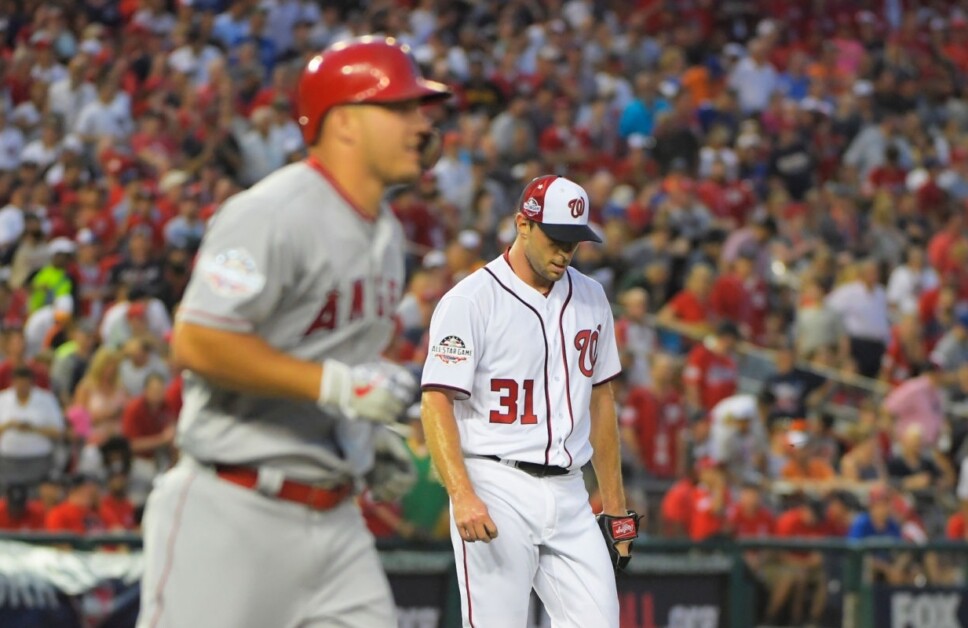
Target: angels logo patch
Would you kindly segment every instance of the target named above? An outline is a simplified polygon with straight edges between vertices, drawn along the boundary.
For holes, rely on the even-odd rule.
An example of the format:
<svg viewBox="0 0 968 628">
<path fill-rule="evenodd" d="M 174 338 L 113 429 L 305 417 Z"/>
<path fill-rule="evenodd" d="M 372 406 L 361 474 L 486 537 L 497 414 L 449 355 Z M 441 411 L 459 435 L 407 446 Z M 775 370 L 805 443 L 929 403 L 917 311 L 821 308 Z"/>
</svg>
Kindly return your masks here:
<svg viewBox="0 0 968 628">
<path fill-rule="evenodd" d="M 430 355 L 439 359 L 446 364 L 454 364 L 462 362 L 468 359 L 472 354 L 472 350 L 467 348 L 463 340 L 456 336 L 451 335 L 444 338 L 437 344 L 430 348 Z"/>
</svg>

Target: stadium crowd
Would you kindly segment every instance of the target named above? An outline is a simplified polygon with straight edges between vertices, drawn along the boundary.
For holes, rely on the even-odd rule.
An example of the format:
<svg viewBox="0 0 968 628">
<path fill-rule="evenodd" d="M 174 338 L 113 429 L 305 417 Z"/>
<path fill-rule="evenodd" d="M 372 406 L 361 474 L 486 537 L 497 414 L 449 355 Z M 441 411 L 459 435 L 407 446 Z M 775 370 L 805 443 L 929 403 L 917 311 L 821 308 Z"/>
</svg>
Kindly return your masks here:
<svg viewBox="0 0 968 628">
<path fill-rule="evenodd" d="M 431 77 L 453 86 L 457 97 L 429 111 L 443 131 L 443 158 L 416 186 L 397 190 L 390 200 L 408 238 L 408 288 L 398 310 L 398 333 L 386 356 L 421 369 L 430 315 L 443 291 L 503 250 L 513 236 L 513 204 L 527 180 L 552 171 L 585 185 L 604 245 L 582 244 L 574 264 L 600 281 L 614 303 L 625 372 L 619 386 L 623 443 L 633 497 L 642 502 L 646 485 L 669 488 L 647 505 L 652 533 L 702 540 L 722 536 L 891 536 L 915 542 L 934 536 L 968 539 L 968 474 L 961 465 L 968 443 L 968 2 L 947 0 L 677 1 L 532 0 L 317 2 L 310 0 L 2 0 L 0 6 L 0 312 L 3 360 L 0 364 L 0 529 L 70 531 L 135 530 L 151 479 L 173 462 L 181 378 L 167 357 L 167 337 L 206 225 L 223 200 L 304 153 L 293 109 L 294 83 L 309 56 L 335 40 L 367 33 L 386 33 L 406 42 Z M 420 483 L 400 504 L 363 503 L 377 534 L 418 540 L 446 537 L 447 497 L 431 469 L 415 407 L 409 418 Z M 749 554 L 750 567 L 772 583 L 769 612 L 777 613 L 798 590 L 823 577 L 817 554 L 789 552 L 779 558 Z M 891 582 L 945 581 L 953 570 L 938 556 L 915 562 L 905 555 L 874 561 L 877 576 Z M 773 364 L 761 383 L 743 386 L 739 346 L 767 349 Z M 817 595 L 793 612 L 817 615 Z M 835 405 L 853 410 L 848 421 L 829 411 Z"/>
</svg>

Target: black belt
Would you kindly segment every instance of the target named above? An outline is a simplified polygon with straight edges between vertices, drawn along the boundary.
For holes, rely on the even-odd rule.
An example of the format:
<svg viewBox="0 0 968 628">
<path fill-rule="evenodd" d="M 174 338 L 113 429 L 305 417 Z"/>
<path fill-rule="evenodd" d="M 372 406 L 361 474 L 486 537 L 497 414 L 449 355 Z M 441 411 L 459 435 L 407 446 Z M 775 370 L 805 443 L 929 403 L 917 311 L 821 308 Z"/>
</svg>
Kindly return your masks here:
<svg viewBox="0 0 968 628">
<path fill-rule="evenodd" d="M 564 475 L 569 473 L 569 469 L 563 467 L 526 462 L 501 459 L 500 457 L 491 455 L 485 455 L 480 457 L 490 460 L 498 462 L 521 470 L 535 477 L 559 476 Z"/>
</svg>

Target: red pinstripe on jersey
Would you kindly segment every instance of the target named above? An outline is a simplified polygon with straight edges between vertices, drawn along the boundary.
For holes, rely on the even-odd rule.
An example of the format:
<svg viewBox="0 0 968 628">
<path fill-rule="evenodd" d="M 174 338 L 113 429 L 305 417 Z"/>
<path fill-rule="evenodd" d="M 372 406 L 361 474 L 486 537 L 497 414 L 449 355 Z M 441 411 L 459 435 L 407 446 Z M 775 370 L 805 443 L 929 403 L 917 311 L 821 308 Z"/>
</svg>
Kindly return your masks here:
<svg viewBox="0 0 968 628">
<path fill-rule="evenodd" d="M 568 279 L 568 293 L 559 315 L 559 331 L 561 346 L 562 358 L 564 365 L 565 382 L 567 405 L 570 422 L 570 428 L 568 433 L 563 442 L 563 447 L 565 452 L 568 457 L 568 466 L 570 467 L 572 463 L 572 457 L 567 447 L 567 441 L 574 429 L 574 419 L 570 389 L 570 372 L 567 357 L 567 346 L 565 342 L 565 334 L 563 322 L 566 309 L 571 300 L 573 287 L 570 274 L 566 271 L 566 275 Z"/>
</svg>

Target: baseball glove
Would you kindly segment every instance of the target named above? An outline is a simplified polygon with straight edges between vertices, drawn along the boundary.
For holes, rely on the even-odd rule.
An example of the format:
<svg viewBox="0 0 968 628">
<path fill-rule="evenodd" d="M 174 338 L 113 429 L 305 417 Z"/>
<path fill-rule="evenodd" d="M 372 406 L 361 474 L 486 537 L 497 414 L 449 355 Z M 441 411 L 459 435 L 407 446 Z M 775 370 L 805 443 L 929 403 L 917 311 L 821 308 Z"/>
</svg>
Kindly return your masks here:
<svg viewBox="0 0 968 628">
<path fill-rule="evenodd" d="M 374 465 L 366 476 L 366 482 L 374 499 L 378 501 L 390 502 L 395 501 L 407 494 L 417 481 L 416 469 L 408 448 L 401 438 L 386 428 L 380 427 L 374 431 Z"/>
<path fill-rule="evenodd" d="M 632 548 L 632 541 L 638 537 L 639 525 L 641 516 L 633 511 L 628 511 L 626 516 L 614 516 L 603 514 L 596 515 L 596 519 L 605 539 L 610 558 L 616 573 L 624 570 L 630 561 Z M 627 556 L 621 556 L 618 551 L 617 544 L 629 541 L 629 551 Z"/>
</svg>

